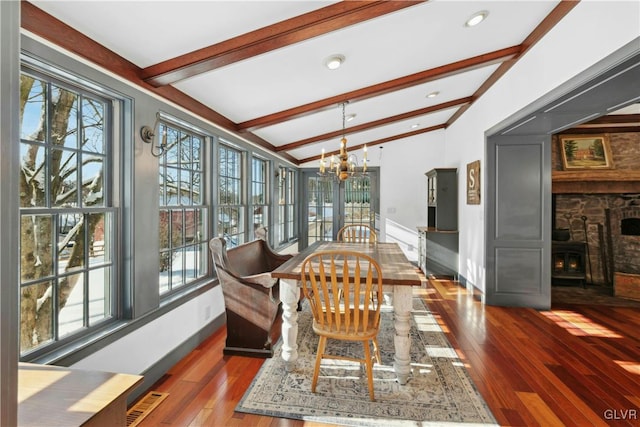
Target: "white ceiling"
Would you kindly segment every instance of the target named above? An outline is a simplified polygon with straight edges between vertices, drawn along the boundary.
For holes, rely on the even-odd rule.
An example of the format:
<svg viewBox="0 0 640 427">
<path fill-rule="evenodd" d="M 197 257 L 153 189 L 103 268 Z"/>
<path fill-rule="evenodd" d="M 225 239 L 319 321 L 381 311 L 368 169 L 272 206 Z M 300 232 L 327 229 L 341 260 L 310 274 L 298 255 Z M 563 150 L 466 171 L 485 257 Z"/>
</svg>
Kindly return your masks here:
<svg viewBox="0 0 640 427">
<path fill-rule="evenodd" d="M 173 86 L 236 124 L 242 123 L 335 97 L 340 98 L 349 93 L 495 51 L 520 45 L 560 2 L 548 0 L 524 1 L 432 0 L 317 36 L 175 82 Z M 32 4 L 74 28 L 142 69 L 309 12 L 319 11 L 337 2 L 318 1 L 47 1 L 33 0 Z M 455 100 L 472 96 L 500 65 L 491 64 L 428 82 L 424 82 L 360 100 L 353 100 L 346 106 L 347 114 L 356 114 L 355 119 L 347 123 L 348 146 L 379 143 L 406 133 L 447 123 L 461 105 L 407 118 L 350 134 L 349 128 Z M 281 146 L 341 129 L 343 117 L 339 101 L 327 108 L 264 127 L 248 130 L 273 146 L 275 152 Z M 297 161 L 317 157 L 322 149 L 337 150 L 339 137 L 285 151 Z M 347 58 L 341 68 L 329 71 L 322 63 L 331 54 L 342 54 Z M 468 28 L 463 24 L 472 14 L 484 10 L 489 12 L 488 18 L 476 27 Z M 434 90 L 440 93 L 435 99 L 425 97 Z"/>
</svg>

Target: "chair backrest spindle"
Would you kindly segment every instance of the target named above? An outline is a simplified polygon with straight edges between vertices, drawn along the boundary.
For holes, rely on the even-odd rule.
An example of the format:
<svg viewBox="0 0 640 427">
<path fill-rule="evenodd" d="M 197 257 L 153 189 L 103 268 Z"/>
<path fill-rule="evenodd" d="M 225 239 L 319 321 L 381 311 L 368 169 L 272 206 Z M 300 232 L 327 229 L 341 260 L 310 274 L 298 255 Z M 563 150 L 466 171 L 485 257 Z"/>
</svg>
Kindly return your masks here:
<svg viewBox="0 0 640 427">
<path fill-rule="evenodd" d="M 350 224 L 346 225 L 339 230 L 337 236 L 338 241 L 354 243 L 375 243 L 377 240 L 377 235 L 374 229 L 368 224 L 361 223 L 363 224 Z"/>
<path fill-rule="evenodd" d="M 364 254 L 351 251 L 326 251 L 310 255 L 302 264 L 302 279 L 303 291 L 310 304 L 316 322 L 318 326 L 332 329 L 335 333 L 363 333 L 371 326 L 371 322 L 377 323 L 379 319 L 379 306 L 382 300 L 382 288 L 380 267 L 374 260 Z"/>
</svg>

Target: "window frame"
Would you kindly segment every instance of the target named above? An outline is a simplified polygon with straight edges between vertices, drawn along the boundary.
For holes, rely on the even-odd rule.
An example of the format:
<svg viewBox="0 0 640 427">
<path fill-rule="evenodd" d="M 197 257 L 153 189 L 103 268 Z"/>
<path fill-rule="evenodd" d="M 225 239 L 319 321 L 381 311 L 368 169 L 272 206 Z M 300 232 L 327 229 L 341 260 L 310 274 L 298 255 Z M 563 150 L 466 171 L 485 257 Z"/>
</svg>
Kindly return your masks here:
<svg viewBox="0 0 640 427">
<path fill-rule="evenodd" d="M 243 150 L 231 143 L 221 138 L 218 138 L 217 151 L 217 171 L 216 175 L 218 187 L 217 196 L 217 203 L 215 210 L 216 231 L 218 236 L 225 238 L 228 249 L 239 245 L 247 241 L 250 237 L 247 225 L 249 220 L 248 216 L 247 192 L 246 188 L 247 184 L 246 162 L 247 152 Z M 224 227 L 220 225 L 220 218 L 225 216 L 231 220 L 233 209 L 237 209 L 237 226 L 242 228 L 233 233 L 227 233 Z M 228 203 L 223 200 L 223 188 L 226 180 L 231 180 L 235 185 L 231 186 L 238 190 L 236 203 Z M 229 166 L 222 167 L 222 152 L 231 153 L 237 156 L 236 160 L 234 164 L 237 169 L 237 174 L 229 174 Z M 227 153 L 224 158 L 228 158 Z"/>
<path fill-rule="evenodd" d="M 91 155 L 102 158 L 103 201 L 101 206 L 87 206 L 81 191 L 76 193 L 76 206 L 66 207 L 53 205 L 48 185 L 45 206 L 33 207 L 19 207 L 19 221 L 22 228 L 23 218 L 38 215 L 46 215 L 51 217 L 52 231 L 51 244 L 58 246 L 60 234 L 59 218 L 63 215 L 81 215 L 87 219 L 89 215 L 102 214 L 109 216 L 110 240 L 104 239 L 103 248 L 105 261 L 98 265 L 91 263 L 92 243 L 86 231 L 83 238 L 82 265 L 71 271 L 62 271 L 58 266 L 60 254 L 57 248 L 52 255 L 52 270 L 46 277 L 34 280 L 24 280 L 18 275 L 19 299 L 22 305 L 22 289 L 48 281 L 52 283 L 51 314 L 51 338 L 24 351 L 19 347 L 21 361 L 31 361 L 69 346 L 110 328 L 119 321 L 122 315 L 121 296 L 123 291 L 119 285 L 119 279 L 122 269 L 120 259 L 115 257 L 116 249 L 122 237 L 119 225 L 121 221 L 119 176 L 122 163 L 120 141 L 114 129 L 123 121 L 119 116 L 124 110 L 125 98 L 87 80 L 70 74 L 61 68 L 48 65 L 27 55 L 21 54 L 20 74 L 44 82 L 48 92 L 44 95 L 46 102 L 46 125 L 44 141 L 35 141 L 19 137 L 20 145 L 36 146 L 48 153 L 54 150 L 70 153 L 77 157 Z M 85 107 L 83 100 L 92 99 L 101 103 L 103 107 L 102 128 L 102 154 L 88 150 L 80 143 L 74 148 L 64 145 L 57 146 L 51 142 L 51 86 L 75 93 L 77 139 L 82 138 L 82 111 Z M 58 280 L 82 274 L 82 326 L 60 336 L 60 313 L 65 307 L 57 307 Z M 94 323 L 91 319 L 91 300 L 89 274 L 99 268 L 106 268 L 110 271 L 107 291 L 105 297 L 104 317 Z M 76 184 L 82 181 L 83 166 L 76 158 Z M 43 157 L 47 178 L 51 165 L 51 157 L 49 153 Z M 23 316 L 21 306 L 19 320 Z"/>
<path fill-rule="evenodd" d="M 163 107 L 172 111 L 169 115 L 179 124 L 191 129 L 190 123 L 200 123 L 192 127 L 208 139 L 203 157 L 208 170 L 205 180 L 210 188 L 202 190 L 208 199 L 204 204 L 210 209 L 208 221 L 209 238 L 216 236 L 218 202 L 215 187 L 217 176 L 217 148 L 220 143 L 242 152 L 242 206 L 245 210 L 243 225 L 247 240 L 253 237 L 249 224 L 250 193 L 249 183 L 251 171 L 248 160 L 253 155 L 267 160 L 269 221 L 273 224 L 277 219 L 273 173 L 280 160 L 270 152 L 262 151 L 233 135 L 209 126 L 197 114 L 182 114 L 161 101 L 157 103 L 144 95 L 140 96 L 137 90 L 130 90 L 100 73 L 94 73 L 90 68 L 72 61 L 67 63 L 45 49 L 45 60 L 27 50 L 21 51 L 20 68 L 36 69 L 42 74 L 65 82 L 73 87 L 81 85 L 89 91 L 112 100 L 112 139 L 113 157 L 110 169 L 112 182 L 112 207 L 114 211 L 114 228 L 118 233 L 113 246 L 116 280 L 112 301 L 116 308 L 112 320 L 81 334 L 65 337 L 56 343 L 20 359 L 26 362 L 69 365 L 76 363 L 105 347 L 114 343 L 219 285 L 210 257 L 207 257 L 209 272 L 199 284 L 160 298 L 157 282 L 147 280 L 151 271 L 148 266 L 154 263 L 154 251 L 148 255 L 147 244 L 157 248 L 155 239 L 148 240 L 149 232 L 153 233 L 156 219 L 149 220 L 158 209 L 152 205 L 155 194 L 145 194 L 141 202 L 140 195 L 157 182 L 157 172 L 153 171 L 156 160 L 146 152 L 150 148 L 137 137 L 140 123 L 149 123 L 152 113 L 165 119 Z M 202 328 L 212 331 L 223 325 L 224 316 L 219 316 Z M 27 43 L 26 49 L 34 47 Z"/>
<path fill-rule="evenodd" d="M 277 207 L 278 211 L 277 236 L 276 240 L 279 247 L 288 245 L 298 239 L 298 217 L 297 213 L 299 209 L 296 208 L 297 194 L 297 183 L 298 175 L 297 170 L 284 166 L 278 166 L 278 177 L 276 191 L 278 199 Z"/>
<path fill-rule="evenodd" d="M 181 158 L 176 158 L 173 163 L 167 161 L 173 148 L 170 140 L 164 153 L 158 157 L 158 166 L 159 192 L 158 196 L 159 230 L 159 252 L 160 266 L 158 286 L 159 297 L 161 301 L 172 298 L 176 293 L 181 295 L 211 278 L 212 272 L 210 266 L 208 248 L 208 239 L 210 227 L 209 217 L 211 208 L 209 203 L 207 179 L 208 173 L 207 151 L 206 147 L 211 139 L 205 132 L 190 124 L 164 113 L 159 113 L 159 119 L 156 132 L 163 142 L 169 132 L 175 132 L 176 138 L 176 157 L 180 157 L 182 151 L 184 136 L 188 137 L 190 150 L 189 156 L 191 168 L 182 166 L 183 162 Z M 198 242 L 187 243 L 187 237 L 183 235 L 180 242 L 173 242 L 174 217 L 181 216 L 182 228 L 187 228 L 190 212 L 200 220 L 199 233 L 194 233 L 201 236 Z M 197 273 L 189 278 L 186 263 L 183 255 L 180 281 L 173 284 L 174 271 L 173 266 L 175 259 L 170 254 L 177 251 L 183 251 L 195 247 L 200 247 L 194 256 Z M 185 174 L 189 175 L 191 183 L 198 175 L 200 179 L 199 203 L 184 204 L 183 189 L 182 185 Z M 169 176 L 167 170 L 175 171 L 176 182 L 178 186 L 176 193 L 177 203 L 168 203 L 166 177 Z M 161 229 L 163 212 L 167 212 L 167 245 L 163 246 Z M 166 288 L 164 292 L 162 261 L 169 254 L 172 262 L 168 263 L 168 270 Z M 198 140 L 200 144 L 196 167 L 193 149 L 193 140 Z M 193 187 L 188 191 L 192 195 Z M 188 198 L 193 203 L 193 196 Z"/>
<path fill-rule="evenodd" d="M 270 163 L 268 160 L 254 154 L 251 157 L 251 168 L 250 199 L 251 221 L 254 234 L 256 229 L 261 226 L 268 227 L 271 218 L 270 211 L 270 204 L 272 199 L 270 196 Z M 260 223 L 256 223 L 256 210 L 259 206 L 261 209 L 261 219 Z M 260 203 L 256 203 L 256 193 L 261 193 L 265 199 Z M 262 177 L 257 177 L 257 172 L 256 163 L 261 164 Z M 255 191 L 258 189 L 262 189 L 259 191 Z"/>
</svg>

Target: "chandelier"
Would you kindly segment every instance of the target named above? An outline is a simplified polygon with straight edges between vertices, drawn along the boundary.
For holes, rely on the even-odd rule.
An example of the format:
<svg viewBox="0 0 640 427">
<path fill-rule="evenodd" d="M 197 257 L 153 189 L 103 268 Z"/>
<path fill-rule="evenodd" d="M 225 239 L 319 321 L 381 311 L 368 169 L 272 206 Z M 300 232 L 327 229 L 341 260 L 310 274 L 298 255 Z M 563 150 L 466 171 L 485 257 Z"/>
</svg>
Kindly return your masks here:
<svg viewBox="0 0 640 427">
<path fill-rule="evenodd" d="M 345 114 L 346 102 L 342 104 L 342 137 L 340 141 L 340 148 L 337 159 L 333 153 L 330 158 L 328 168 L 325 156 L 325 150 L 323 147 L 321 156 L 318 175 L 322 177 L 333 177 L 343 181 L 350 177 L 366 175 L 367 167 L 367 146 L 363 145 L 363 165 L 361 169 L 358 166 L 358 160 L 355 154 L 349 154 L 346 146 L 347 142 L 345 129 L 346 123 L 346 118 Z"/>
</svg>

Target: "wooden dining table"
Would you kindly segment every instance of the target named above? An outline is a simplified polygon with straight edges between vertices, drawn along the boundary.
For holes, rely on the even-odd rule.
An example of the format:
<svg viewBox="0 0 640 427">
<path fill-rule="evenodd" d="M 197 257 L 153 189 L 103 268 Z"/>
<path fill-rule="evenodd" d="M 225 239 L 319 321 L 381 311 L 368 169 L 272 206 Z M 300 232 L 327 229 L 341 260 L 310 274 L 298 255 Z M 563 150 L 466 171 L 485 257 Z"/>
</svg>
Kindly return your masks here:
<svg viewBox="0 0 640 427">
<path fill-rule="evenodd" d="M 412 287 L 421 285 L 423 280 L 397 243 L 350 243 L 327 241 L 320 241 L 313 244 L 304 249 L 272 272 L 272 277 L 280 279 L 280 298 L 282 302 L 282 347 L 281 356 L 285 362 L 287 370 L 293 370 L 298 357 L 297 346 L 298 325 L 297 321 L 298 317 L 297 307 L 300 294 L 301 267 L 302 263 L 307 256 L 318 251 L 333 250 L 357 251 L 371 256 L 381 267 L 385 292 L 392 296 L 395 334 L 394 339 L 395 353 L 393 367 L 399 383 L 405 385 L 411 376 L 410 357 L 410 315 L 412 308 Z"/>
</svg>

